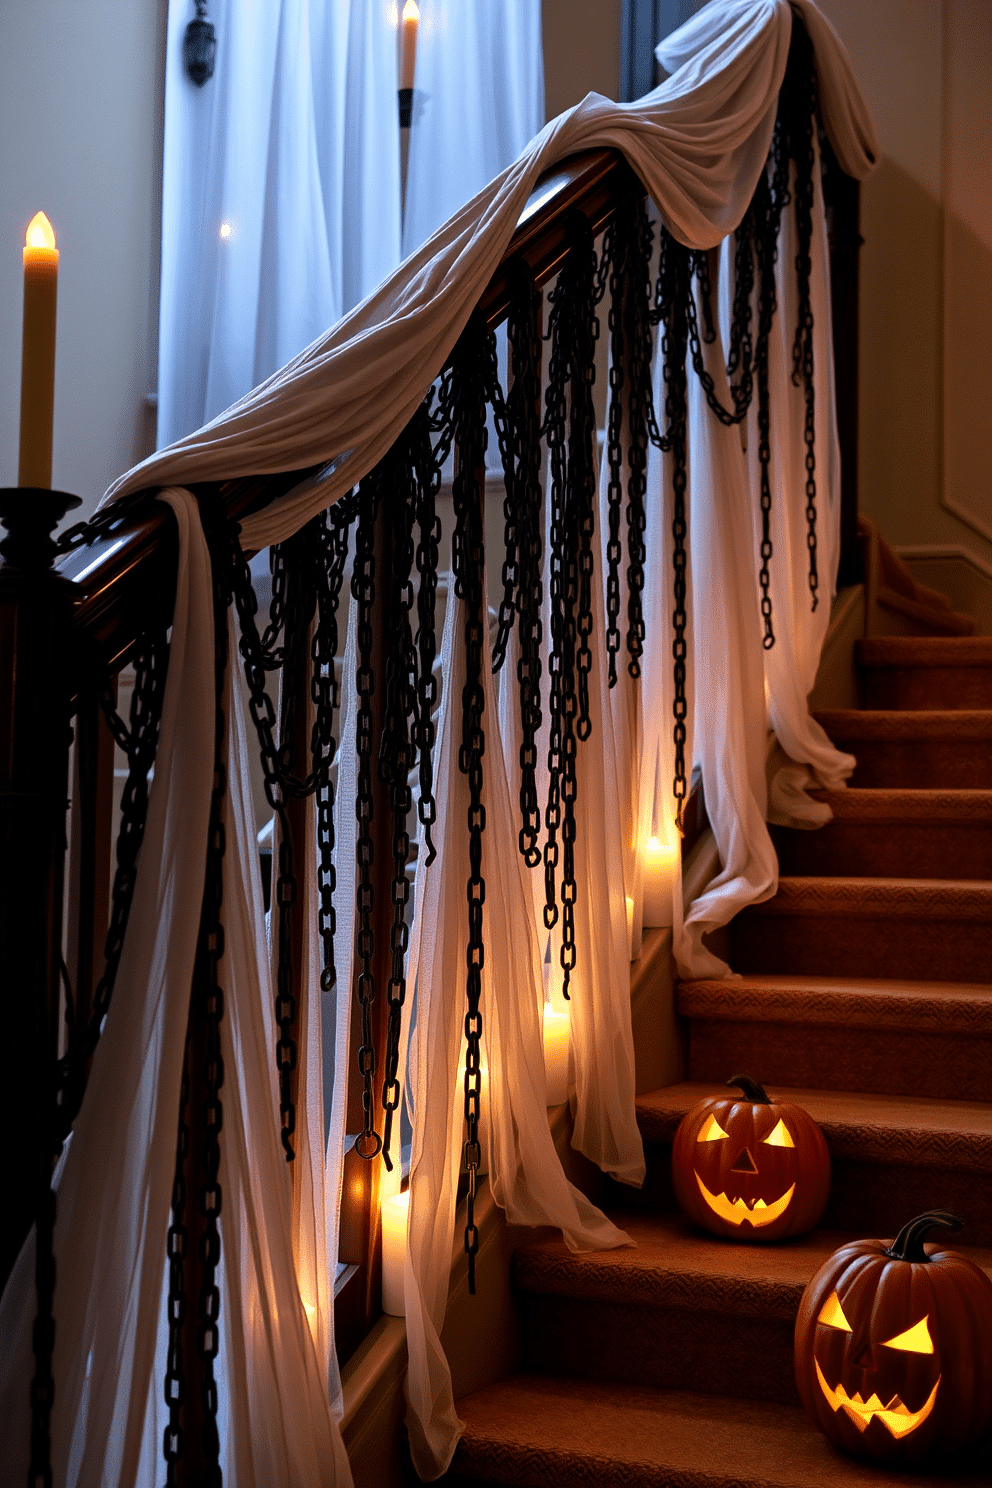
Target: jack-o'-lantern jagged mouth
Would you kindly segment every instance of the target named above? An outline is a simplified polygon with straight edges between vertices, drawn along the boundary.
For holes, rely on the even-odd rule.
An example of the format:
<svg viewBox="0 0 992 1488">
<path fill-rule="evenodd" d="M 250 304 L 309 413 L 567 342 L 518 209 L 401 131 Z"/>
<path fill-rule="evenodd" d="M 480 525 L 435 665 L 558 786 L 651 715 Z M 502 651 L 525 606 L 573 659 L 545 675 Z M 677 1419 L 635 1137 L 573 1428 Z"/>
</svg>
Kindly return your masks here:
<svg viewBox="0 0 992 1488">
<path fill-rule="evenodd" d="M 814 1360 L 817 1376 L 822 1390 L 833 1411 L 843 1410 L 863 1434 L 873 1419 L 879 1419 L 894 1438 L 903 1438 L 918 1428 L 929 1416 L 934 1406 L 940 1381 L 940 1375 L 930 1395 L 920 1410 L 913 1412 L 904 1405 L 898 1394 L 894 1395 L 887 1405 L 883 1405 L 877 1394 L 872 1394 L 867 1401 L 863 1401 L 859 1391 L 850 1398 L 841 1382 L 835 1389 L 828 1385 L 818 1363 Z"/>
<path fill-rule="evenodd" d="M 779 1198 L 768 1204 L 759 1197 L 750 1203 L 742 1197 L 730 1201 L 725 1193 L 713 1194 L 702 1181 L 698 1173 L 694 1173 L 701 1195 L 708 1206 L 719 1218 L 736 1225 L 746 1222 L 757 1229 L 769 1225 L 786 1211 L 792 1199 L 795 1189 L 795 1183 Z"/>
</svg>

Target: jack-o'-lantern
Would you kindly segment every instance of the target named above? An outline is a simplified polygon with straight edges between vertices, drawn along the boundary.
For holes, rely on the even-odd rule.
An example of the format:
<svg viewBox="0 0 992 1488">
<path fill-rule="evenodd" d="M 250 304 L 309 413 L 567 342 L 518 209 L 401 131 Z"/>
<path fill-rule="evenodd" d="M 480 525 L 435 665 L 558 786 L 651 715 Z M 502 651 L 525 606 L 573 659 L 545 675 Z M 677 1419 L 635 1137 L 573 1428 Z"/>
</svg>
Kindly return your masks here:
<svg viewBox="0 0 992 1488">
<path fill-rule="evenodd" d="M 745 1075 L 734 1075 L 726 1085 L 739 1088 L 744 1094 L 712 1097 L 699 1102 L 682 1118 L 673 1143 L 672 1166 L 674 1189 L 680 1206 L 691 1219 L 714 1234 L 746 1241 L 773 1241 L 801 1234 L 818 1222 L 827 1202 L 831 1173 L 829 1153 L 819 1127 L 802 1107 L 770 1098 L 760 1084 Z"/>
<path fill-rule="evenodd" d="M 794 1336 L 797 1387 L 810 1416 L 831 1441 L 853 1454 L 887 1463 L 909 1464 L 936 1450 L 946 1454 L 979 1440 L 992 1423 L 992 1280 L 961 1253 L 924 1246 L 925 1235 L 934 1228 L 959 1229 L 962 1221 L 944 1211 L 932 1211 L 909 1222 L 894 1241 L 868 1240 L 850 1243 L 837 1250 L 814 1276 L 803 1295 Z"/>
</svg>

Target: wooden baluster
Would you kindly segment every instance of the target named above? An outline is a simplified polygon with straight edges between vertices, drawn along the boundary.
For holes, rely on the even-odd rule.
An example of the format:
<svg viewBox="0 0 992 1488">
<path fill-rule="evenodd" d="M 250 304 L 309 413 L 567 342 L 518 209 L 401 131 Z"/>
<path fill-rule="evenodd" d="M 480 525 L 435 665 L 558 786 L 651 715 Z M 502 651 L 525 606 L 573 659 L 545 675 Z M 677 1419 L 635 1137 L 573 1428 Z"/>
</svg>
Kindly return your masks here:
<svg viewBox="0 0 992 1488">
<path fill-rule="evenodd" d="M 859 282 L 859 253 L 864 240 L 860 234 L 860 183 L 842 170 L 828 141 L 823 142 L 823 186 L 829 245 L 836 416 L 841 458 L 840 560 L 837 583 L 839 588 L 862 581 L 858 534 Z"/>
</svg>

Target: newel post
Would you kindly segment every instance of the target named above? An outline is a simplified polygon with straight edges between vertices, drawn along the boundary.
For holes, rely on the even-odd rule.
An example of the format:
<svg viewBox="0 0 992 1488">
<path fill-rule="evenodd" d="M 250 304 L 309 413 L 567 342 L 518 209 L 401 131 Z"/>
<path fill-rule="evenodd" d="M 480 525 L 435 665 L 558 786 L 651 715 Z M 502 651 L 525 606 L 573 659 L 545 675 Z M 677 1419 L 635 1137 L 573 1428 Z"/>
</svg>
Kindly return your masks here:
<svg viewBox="0 0 992 1488">
<path fill-rule="evenodd" d="M 4 1198 L 0 1243 L 0 1283 L 5 1282 L 48 1188 L 52 1169 L 54 1080 L 57 1051 L 71 702 L 74 690 L 74 585 L 54 571 L 55 544 L 52 535 L 62 515 L 81 504 L 78 498 L 46 489 L 16 488 L 0 490 L 0 519 L 6 532 L 0 544 L 0 948 L 0 978 L 4 1055 L 0 1094 L 0 1130 L 3 1134 Z"/>
</svg>

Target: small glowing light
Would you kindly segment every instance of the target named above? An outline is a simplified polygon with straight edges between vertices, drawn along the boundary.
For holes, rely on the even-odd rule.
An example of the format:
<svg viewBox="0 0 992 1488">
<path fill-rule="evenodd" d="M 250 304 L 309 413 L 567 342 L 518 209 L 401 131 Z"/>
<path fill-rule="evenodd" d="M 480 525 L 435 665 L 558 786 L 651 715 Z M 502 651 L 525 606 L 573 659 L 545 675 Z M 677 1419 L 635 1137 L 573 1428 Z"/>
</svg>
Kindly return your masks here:
<svg viewBox="0 0 992 1488">
<path fill-rule="evenodd" d="M 54 231 L 49 220 L 44 212 L 40 211 L 32 219 L 27 229 L 25 243 L 26 248 L 44 248 L 52 250 L 57 246 Z"/>
<path fill-rule="evenodd" d="M 405 0 L 402 13 L 402 19 L 405 24 L 412 23 L 420 24 L 420 13 L 419 6 L 415 0 Z"/>
<path fill-rule="evenodd" d="M 648 853 L 674 858 L 675 853 L 675 849 L 674 845 L 662 845 L 657 836 L 653 836 L 646 842 L 646 849 Z"/>
<path fill-rule="evenodd" d="M 387 22 L 392 29 L 398 29 L 399 23 L 399 12 L 397 4 L 393 3 L 388 5 L 387 10 Z"/>
<path fill-rule="evenodd" d="M 232 237 L 232 225 L 228 222 L 223 222 L 220 227 L 220 239 L 227 240 Z"/>
<path fill-rule="evenodd" d="M 845 1315 L 836 1290 L 835 1290 L 825 1304 L 818 1317 L 818 1322 L 832 1328 L 841 1330 L 850 1333 L 852 1329 Z"/>
</svg>

